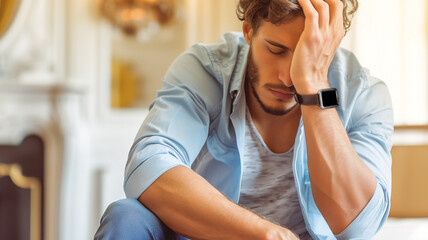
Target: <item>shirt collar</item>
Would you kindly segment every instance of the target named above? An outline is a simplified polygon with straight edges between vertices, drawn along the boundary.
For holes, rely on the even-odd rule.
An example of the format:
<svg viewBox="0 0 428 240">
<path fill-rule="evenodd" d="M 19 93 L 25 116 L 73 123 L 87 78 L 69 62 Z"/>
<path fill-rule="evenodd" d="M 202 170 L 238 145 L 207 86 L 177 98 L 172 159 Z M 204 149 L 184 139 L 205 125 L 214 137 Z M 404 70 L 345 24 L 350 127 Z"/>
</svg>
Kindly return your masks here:
<svg viewBox="0 0 428 240">
<path fill-rule="evenodd" d="M 230 94 L 233 102 L 233 105 L 236 105 L 244 95 L 244 87 L 246 70 L 248 59 L 249 46 L 245 45 L 240 52 L 238 57 L 238 61 L 237 64 L 238 68 L 232 79 L 230 90 Z"/>
</svg>

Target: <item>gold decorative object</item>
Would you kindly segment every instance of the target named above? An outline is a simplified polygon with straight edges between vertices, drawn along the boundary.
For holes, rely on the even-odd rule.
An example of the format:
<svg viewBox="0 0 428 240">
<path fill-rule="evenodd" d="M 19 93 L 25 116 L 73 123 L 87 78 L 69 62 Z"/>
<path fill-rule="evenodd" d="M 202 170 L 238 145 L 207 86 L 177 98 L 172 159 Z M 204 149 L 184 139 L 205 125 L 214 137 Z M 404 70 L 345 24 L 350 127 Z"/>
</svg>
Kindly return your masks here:
<svg viewBox="0 0 428 240">
<path fill-rule="evenodd" d="M 137 73 L 135 72 L 130 64 L 113 57 L 112 59 L 111 78 L 111 106 L 114 108 L 126 108 L 133 107 L 137 100 L 138 99 L 139 87 L 138 87 L 140 80 Z"/>
<path fill-rule="evenodd" d="M 31 195 L 30 218 L 30 240 L 41 240 L 41 187 L 40 181 L 36 178 L 32 177 L 26 177 L 22 175 L 21 167 L 17 164 L 0 164 L 0 177 L 9 176 L 13 183 L 17 186 L 24 189 L 30 189 Z"/>
<path fill-rule="evenodd" d="M 10 26 L 16 14 L 16 13 L 21 1 L 19 0 L 0 0 L 0 38 L 2 37 Z"/>
<path fill-rule="evenodd" d="M 157 24 L 164 25 L 171 21 L 175 14 L 175 5 L 174 0 L 101 0 L 101 12 L 103 16 L 110 20 L 113 24 L 121 29 L 125 34 L 135 36 L 139 30 L 146 28 L 152 23 Z"/>
</svg>

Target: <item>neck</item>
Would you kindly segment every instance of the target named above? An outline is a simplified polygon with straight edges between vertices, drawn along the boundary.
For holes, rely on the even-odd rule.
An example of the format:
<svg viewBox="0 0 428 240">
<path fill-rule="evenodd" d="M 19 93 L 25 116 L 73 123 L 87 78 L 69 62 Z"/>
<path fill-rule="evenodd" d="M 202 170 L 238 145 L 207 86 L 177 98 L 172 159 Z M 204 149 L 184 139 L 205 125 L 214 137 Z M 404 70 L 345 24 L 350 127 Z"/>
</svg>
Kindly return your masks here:
<svg viewBox="0 0 428 240">
<path fill-rule="evenodd" d="M 262 107 L 254 95 L 249 84 L 245 84 L 245 88 L 246 104 L 251 114 L 253 122 L 259 122 L 260 124 L 265 123 L 265 125 L 283 125 L 290 122 L 295 121 L 300 121 L 301 113 L 299 104 L 295 106 L 287 113 L 282 115 L 276 115 L 266 112 Z"/>
<path fill-rule="evenodd" d="M 294 141 L 300 121 L 301 115 L 301 110 L 299 105 L 295 106 L 291 111 L 283 115 L 278 116 L 265 112 L 255 97 L 250 88 L 247 85 L 245 89 L 246 93 L 246 103 L 250 113 L 253 122 L 257 130 L 262 137 L 265 143 L 273 152 L 278 153 L 286 152 L 294 145 Z"/>
</svg>

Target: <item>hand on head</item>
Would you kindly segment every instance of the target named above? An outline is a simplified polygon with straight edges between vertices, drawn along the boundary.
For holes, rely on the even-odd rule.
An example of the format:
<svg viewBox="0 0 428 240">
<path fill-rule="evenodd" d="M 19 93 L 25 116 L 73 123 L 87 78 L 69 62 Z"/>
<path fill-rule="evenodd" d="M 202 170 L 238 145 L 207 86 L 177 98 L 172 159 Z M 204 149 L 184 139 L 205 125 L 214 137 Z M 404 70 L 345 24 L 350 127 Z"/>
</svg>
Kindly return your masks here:
<svg viewBox="0 0 428 240">
<path fill-rule="evenodd" d="M 343 17 L 343 3 L 339 0 L 298 0 L 303 10 L 305 17 L 305 23 L 304 30 L 301 35 L 293 56 L 290 72 L 290 76 L 298 93 L 303 94 L 314 94 L 320 89 L 328 87 L 327 73 L 329 66 L 333 59 L 334 55 L 340 44 L 344 36 Z"/>
</svg>

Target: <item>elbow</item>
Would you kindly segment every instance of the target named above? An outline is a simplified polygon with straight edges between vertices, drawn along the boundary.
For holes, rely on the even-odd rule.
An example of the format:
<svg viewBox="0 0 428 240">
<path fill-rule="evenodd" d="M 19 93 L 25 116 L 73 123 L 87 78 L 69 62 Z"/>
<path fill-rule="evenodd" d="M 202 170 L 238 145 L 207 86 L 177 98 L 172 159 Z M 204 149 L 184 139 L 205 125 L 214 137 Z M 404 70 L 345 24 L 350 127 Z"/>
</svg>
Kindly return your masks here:
<svg viewBox="0 0 428 240">
<path fill-rule="evenodd" d="M 376 190 L 371 199 L 365 207 L 357 217 L 339 234 L 335 235 L 337 239 L 370 239 L 374 237 L 379 231 L 387 219 L 389 214 L 390 206 L 390 194 L 388 190 L 384 188 L 378 182 Z"/>
</svg>

